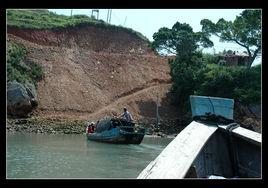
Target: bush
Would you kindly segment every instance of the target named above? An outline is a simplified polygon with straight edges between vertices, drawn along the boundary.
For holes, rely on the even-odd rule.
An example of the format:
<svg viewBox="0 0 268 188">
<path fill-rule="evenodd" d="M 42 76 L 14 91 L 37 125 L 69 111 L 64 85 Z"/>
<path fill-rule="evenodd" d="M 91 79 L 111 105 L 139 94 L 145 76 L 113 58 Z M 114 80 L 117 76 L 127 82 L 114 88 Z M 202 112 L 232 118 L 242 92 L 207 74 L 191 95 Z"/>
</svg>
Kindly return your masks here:
<svg viewBox="0 0 268 188">
<path fill-rule="evenodd" d="M 26 57 L 26 52 L 25 48 L 21 45 L 20 45 L 13 43 L 8 43 L 7 48 L 7 81 L 11 81 L 15 80 L 20 83 L 24 83 L 28 82 L 32 83 L 36 85 L 38 81 L 40 81 L 44 75 L 42 67 L 38 64 L 35 63 L 28 60 L 27 62 Z"/>
<path fill-rule="evenodd" d="M 174 95 L 173 103 L 179 105 L 182 112 L 187 112 L 190 110 L 189 95 L 199 95 L 217 97 L 230 98 L 245 105 L 252 104 L 261 104 L 261 65 L 256 66 L 249 69 L 247 67 L 239 66 L 225 66 L 212 63 L 206 59 L 204 63 L 204 57 L 200 58 L 200 54 L 194 54 L 190 60 L 184 60 L 179 56 L 174 60 L 169 62 L 171 70 L 171 75 L 173 83 L 171 89 Z"/>
<path fill-rule="evenodd" d="M 222 66 L 216 65 L 206 65 L 204 72 L 204 76 L 201 84 L 199 88 L 198 86 L 197 93 L 199 95 L 205 95 L 217 97 L 221 97 L 232 98 L 236 101 L 240 102 L 244 104 L 257 104 L 261 102 L 261 66 L 259 65 L 250 69 L 241 66 L 229 67 Z"/>
<path fill-rule="evenodd" d="M 204 53 L 202 56 L 202 59 L 203 63 L 208 64 L 218 64 L 220 60 L 220 57 L 216 55 Z"/>
</svg>

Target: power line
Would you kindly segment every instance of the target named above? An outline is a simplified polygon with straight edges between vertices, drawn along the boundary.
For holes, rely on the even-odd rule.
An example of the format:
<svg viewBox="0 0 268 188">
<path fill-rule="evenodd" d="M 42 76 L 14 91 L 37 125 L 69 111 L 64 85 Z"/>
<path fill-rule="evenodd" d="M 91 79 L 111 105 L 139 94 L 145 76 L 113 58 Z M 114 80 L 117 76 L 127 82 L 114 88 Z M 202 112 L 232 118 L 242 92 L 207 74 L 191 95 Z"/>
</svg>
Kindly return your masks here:
<svg viewBox="0 0 268 188">
<path fill-rule="evenodd" d="M 127 16 L 126 15 L 125 20 L 123 25 L 124 27 L 127 19 Z"/>
<path fill-rule="evenodd" d="M 120 26 L 121 21 L 116 15 L 114 12 L 113 15 L 117 20 L 119 23 Z"/>
</svg>

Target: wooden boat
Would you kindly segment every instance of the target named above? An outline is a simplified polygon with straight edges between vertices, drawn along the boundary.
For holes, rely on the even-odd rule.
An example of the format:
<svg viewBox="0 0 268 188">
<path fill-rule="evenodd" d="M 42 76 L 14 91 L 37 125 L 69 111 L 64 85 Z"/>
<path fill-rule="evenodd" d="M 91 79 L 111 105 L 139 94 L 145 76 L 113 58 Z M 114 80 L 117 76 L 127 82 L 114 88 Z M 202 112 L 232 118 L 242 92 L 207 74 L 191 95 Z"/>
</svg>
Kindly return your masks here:
<svg viewBox="0 0 268 188">
<path fill-rule="evenodd" d="M 261 134 L 241 127 L 233 121 L 232 124 L 234 101 L 230 99 L 201 96 L 190 96 L 193 119 L 193 121 L 179 133 L 175 139 L 162 151 L 158 157 L 154 160 L 139 174 L 138 179 L 171 179 L 194 178 L 222 179 L 231 178 L 262 178 L 261 163 L 262 163 L 261 152 Z"/>
<path fill-rule="evenodd" d="M 145 133 L 145 129 L 138 126 L 134 123 L 129 123 L 122 119 L 114 118 L 105 118 L 107 119 L 100 120 L 98 124 L 96 125 L 96 129 L 94 133 L 87 133 L 87 136 L 88 140 L 103 142 L 118 144 L 140 144 L 142 141 L 144 137 Z"/>
</svg>

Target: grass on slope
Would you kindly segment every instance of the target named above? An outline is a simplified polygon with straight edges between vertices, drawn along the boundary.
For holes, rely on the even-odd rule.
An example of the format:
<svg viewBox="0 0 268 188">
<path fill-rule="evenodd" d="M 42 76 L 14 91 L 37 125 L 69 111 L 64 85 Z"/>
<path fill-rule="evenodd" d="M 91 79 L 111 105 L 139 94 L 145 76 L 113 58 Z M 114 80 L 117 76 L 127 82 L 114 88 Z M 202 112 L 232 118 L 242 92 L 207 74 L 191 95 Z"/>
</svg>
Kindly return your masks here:
<svg viewBox="0 0 268 188">
<path fill-rule="evenodd" d="M 28 82 L 32 83 L 36 85 L 38 81 L 40 81 L 43 77 L 44 73 L 42 67 L 38 64 L 35 63 L 31 61 L 26 58 L 26 51 L 24 47 L 24 46 L 15 43 L 9 42 L 7 45 L 7 81 L 11 81 L 15 80 L 20 83 L 24 83 L 23 84 Z"/>
<path fill-rule="evenodd" d="M 11 10 L 7 10 L 7 25 L 10 26 L 21 28 L 34 29 L 63 29 L 69 27 L 81 26 L 86 25 L 91 25 L 99 27 L 107 28 L 111 28 L 119 30 L 122 30 L 133 34 L 146 41 L 150 41 L 147 38 L 140 33 L 130 28 L 126 28 L 121 26 L 117 26 L 108 24 L 102 20 L 97 20 L 93 18 L 91 18 L 85 15 L 75 15 L 71 17 L 72 16 L 59 15 L 44 9 L 32 10 L 17 10 L 9 9 Z"/>
</svg>

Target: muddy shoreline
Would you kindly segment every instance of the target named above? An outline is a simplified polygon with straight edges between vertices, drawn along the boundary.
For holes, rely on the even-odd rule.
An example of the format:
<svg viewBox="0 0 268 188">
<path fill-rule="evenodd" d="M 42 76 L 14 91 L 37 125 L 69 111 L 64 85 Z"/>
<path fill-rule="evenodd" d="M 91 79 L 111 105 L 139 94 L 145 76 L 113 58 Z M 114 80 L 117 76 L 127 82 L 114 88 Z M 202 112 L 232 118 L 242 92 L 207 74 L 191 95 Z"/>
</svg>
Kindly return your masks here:
<svg viewBox="0 0 268 188">
<path fill-rule="evenodd" d="M 39 118 L 34 117 L 34 118 L 17 119 L 7 118 L 6 121 L 6 131 L 9 133 L 20 132 L 25 133 L 48 134 L 85 134 L 86 126 L 86 121 L 82 120 L 70 120 L 51 118 L 53 119 L 45 119 Z M 156 125 L 150 121 L 144 121 L 144 120 L 137 123 L 146 129 L 146 136 L 151 137 L 164 137 L 173 138 L 185 127 L 181 126 L 176 127 L 169 125 L 168 127 L 165 121 L 162 124 Z"/>
<path fill-rule="evenodd" d="M 52 119 L 31 118 L 26 118 L 28 119 L 7 119 L 6 126 L 7 133 L 8 132 L 14 132 L 33 133 L 54 134 L 83 134 L 85 131 L 85 122 L 83 121 L 74 120 L 74 121 L 70 120 Z"/>
<path fill-rule="evenodd" d="M 21 132 L 23 133 L 46 134 L 85 134 L 86 128 L 86 120 L 77 120 L 61 119 L 55 118 L 45 119 L 38 117 L 29 117 L 31 118 L 20 119 L 6 118 L 6 132 L 9 133 Z M 191 119 L 185 119 L 167 120 L 163 121 L 157 126 L 154 119 L 144 119 L 137 122 L 137 124 L 145 128 L 146 130 L 146 137 L 156 137 L 173 138 L 177 136 L 191 121 Z M 245 123 L 239 126 L 261 133 L 261 123 L 257 122 L 254 123 L 252 119 L 248 118 L 248 125 Z M 255 126 L 251 126 L 255 124 Z"/>
</svg>

